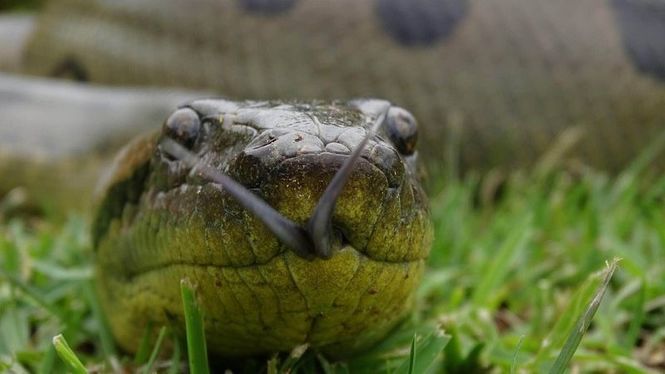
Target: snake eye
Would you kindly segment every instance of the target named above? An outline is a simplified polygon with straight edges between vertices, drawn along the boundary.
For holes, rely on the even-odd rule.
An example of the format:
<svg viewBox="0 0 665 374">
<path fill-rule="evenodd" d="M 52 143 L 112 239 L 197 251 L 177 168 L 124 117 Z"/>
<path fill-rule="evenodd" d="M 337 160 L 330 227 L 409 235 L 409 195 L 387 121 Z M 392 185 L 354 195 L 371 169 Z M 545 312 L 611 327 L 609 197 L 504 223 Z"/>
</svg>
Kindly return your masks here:
<svg viewBox="0 0 665 374">
<path fill-rule="evenodd" d="M 388 111 L 385 122 L 385 131 L 388 137 L 399 152 L 404 155 L 410 155 L 414 153 L 417 141 L 417 123 L 414 117 L 405 109 L 398 107 L 391 107 Z"/>
<path fill-rule="evenodd" d="M 198 114 L 193 110 L 189 108 L 184 108 L 174 111 L 166 121 L 163 128 L 163 133 L 167 136 L 175 140 L 186 147 L 191 148 L 198 136 L 200 130 L 201 124 Z"/>
</svg>

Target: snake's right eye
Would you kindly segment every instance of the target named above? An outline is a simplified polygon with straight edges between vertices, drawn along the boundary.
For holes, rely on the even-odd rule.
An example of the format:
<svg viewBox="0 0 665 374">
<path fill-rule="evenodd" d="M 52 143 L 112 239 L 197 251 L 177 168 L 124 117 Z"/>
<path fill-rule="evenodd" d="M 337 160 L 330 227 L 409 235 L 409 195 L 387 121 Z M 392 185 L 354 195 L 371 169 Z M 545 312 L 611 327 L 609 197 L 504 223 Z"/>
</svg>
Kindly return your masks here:
<svg viewBox="0 0 665 374">
<path fill-rule="evenodd" d="M 165 122 L 163 128 L 163 134 L 167 136 L 188 148 L 192 147 L 198 136 L 201 128 L 201 122 L 197 113 L 193 110 L 189 108 L 183 108 L 175 111 Z"/>
</svg>

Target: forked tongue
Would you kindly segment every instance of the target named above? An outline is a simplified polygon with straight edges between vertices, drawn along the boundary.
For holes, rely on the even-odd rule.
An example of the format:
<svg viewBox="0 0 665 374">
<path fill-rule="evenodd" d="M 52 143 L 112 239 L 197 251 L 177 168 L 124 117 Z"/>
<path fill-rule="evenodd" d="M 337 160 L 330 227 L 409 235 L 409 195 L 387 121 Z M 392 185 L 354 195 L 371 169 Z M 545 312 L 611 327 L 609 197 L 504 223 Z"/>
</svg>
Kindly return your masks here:
<svg viewBox="0 0 665 374">
<path fill-rule="evenodd" d="M 219 184 L 246 209 L 256 216 L 261 221 L 276 235 L 279 240 L 301 257 L 310 258 L 317 256 L 321 258 L 329 258 L 332 254 L 332 240 L 333 236 L 332 217 L 336 202 L 343 188 L 350 177 L 353 168 L 369 140 L 375 133 L 384 121 L 386 113 L 384 111 L 376 120 L 365 136 L 336 173 L 320 198 L 313 213 L 304 227 L 297 224 L 284 216 L 259 197 L 231 178 L 218 170 L 202 163 L 200 158 L 172 139 L 164 139 L 160 145 L 162 150 L 179 160 L 209 179 Z"/>
</svg>

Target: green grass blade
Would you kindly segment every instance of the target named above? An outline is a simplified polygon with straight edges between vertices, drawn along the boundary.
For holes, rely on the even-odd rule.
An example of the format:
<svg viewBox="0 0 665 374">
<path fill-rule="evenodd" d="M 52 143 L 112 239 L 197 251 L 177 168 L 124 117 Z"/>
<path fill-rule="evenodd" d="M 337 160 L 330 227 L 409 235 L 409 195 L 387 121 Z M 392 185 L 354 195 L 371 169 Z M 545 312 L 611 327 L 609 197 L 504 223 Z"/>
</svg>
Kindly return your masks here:
<svg viewBox="0 0 665 374">
<path fill-rule="evenodd" d="M 284 362 L 281 367 L 279 371 L 281 373 L 290 373 L 294 372 L 295 366 L 297 365 L 301 358 L 309 348 L 309 344 L 301 344 L 303 345 L 296 346 L 290 353 L 288 357 Z"/>
<path fill-rule="evenodd" d="M 653 162 L 657 157 L 665 148 L 665 131 L 663 131 L 654 137 L 650 144 L 649 143 L 638 156 L 627 168 L 622 174 L 622 178 L 628 176 L 634 177 L 647 168 L 649 164 Z"/>
<path fill-rule="evenodd" d="M 276 353 L 267 361 L 267 374 L 278 374 L 279 372 L 278 365 L 279 363 L 279 359 Z"/>
<path fill-rule="evenodd" d="M 148 374 L 151 372 L 155 362 L 161 349 L 162 344 L 167 330 L 164 325 L 160 330 L 158 337 L 149 359 L 145 368 L 143 371 L 144 373 Z"/>
<path fill-rule="evenodd" d="M 577 318 L 583 310 L 586 304 L 592 297 L 599 284 L 597 277 L 595 274 L 590 277 L 581 285 L 577 289 L 568 302 L 567 306 L 559 316 L 555 324 L 544 338 L 541 345 L 535 360 L 536 365 L 541 369 L 544 367 L 550 368 L 554 349 L 564 345 L 570 330 L 573 328 Z"/>
<path fill-rule="evenodd" d="M 135 355 L 134 363 L 139 366 L 144 364 L 148 361 L 149 357 L 150 347 L 150 338 L 152 335 L 152 329 L 153 327 L 151 321 L 145 327 L 143 335 L 139 344 L 139 347 Z"/>
<path fill-rule="evenodd" d="M 645 279 L 642 279 L 640 283 L 640 287 L 637 294 L 638 298 L 633 304 L 632 313 L 628 329 L 622 341 L 622 346 L 628 351 L 633 348 L 638 340 L 641 328 L 645 318 L 645 309 L 647 284 Z"/>
<path fill-rule="evenodd" d="M 16 302 L 7 303 L 7 310 L 0 309 L 0 354 L 5 353 L 13 353 L 18 351 L 29 343 L 30 339 L 30 321 L 28 312 L 25 309 L 19 308 Z"/>
<path fill-rule="evenodd" d="M 411 347 L 411 353 L 399 367 L 396 371 L 396 373 L 425 373 L 436 361 L 441 355 L 444 349 L 451 339 L 451 336 L 446 334 L 440 329 L 424 337 L 420 342 L 416 342 L 415 335 Z M 416 352 L 418 351 L 417 358 L 416 360 Z"/>
<path fill-rule="evenodd" d="M 171 366 L 168 372 L 170 374 L 176 374 L 181 372 L 181 345 L 177 335 L 172 332 L 174 349 L 171 361 Z"/>
<path fill-rule="evenodd" d="M 76 355 L 69 346 L 65 338 L 60 334 L 53 338 L 52 342 L 58 355 L 72 373 L 77 374 L 84 374 L 88 372 L 85 367 L 81 362 Z"/>
<path fill-rule="evenodd" d="M 605 272 L 604 279 L 591 300 L 583 314 L 579 318 L 573 329 L 570 333 L 559 355 L 548 373 L 555 374 L 561 374 L 566 370 L 567 366 L 580 343 L 592 320 L 597 310 L 608 287 L 610 281 L 618 265 L 618 259 L 614 259 L 609 265 Z"/>
<path fill-rule="evenodd" d="M 55 361 L 57 354 L 56 350 L 54 345 L 51 345 L 47 350 L 45 355 L 40 365 L 38 370 L 38 374 L 49 374 L 54 373 Z"/>
<path fill-rule="evenodd" d="M 185 318 L 189 368 L 191 374 L 208 374 L 209 372 L 207 352 L 203 319 L 201 312 L 196 301 L 192 285 L 188 279 L 181 279 L 181 294 L 183 303 Z"/>
<path fill-rule="evenodd" d="M 64 281 L 84 281 L 93 279 L 93 270 L 92 266 L 84 266 L 73 268 L 62 267 L 47 261 L 39 260 L 33 260 L 31 264 L 32 268 L 37 271 L 55 281 L 63 280 Z"/>
<path fill-rule="evenodd" d="M 4 271 L 3 269 L 0 269 L 0 280 L 4 279 L 12 286 L 24 294 L 30 299 L 48 312 L 62 321 L 66 320 L 66 319 L 62 312 L 48 302 L 40 292 L 40 291 L 29 285 L 17 277 Z"/>
<path fill-rule="evenodd" d="M 96 292 L 95 292 L 93 280 L 87 280 L 83 286 L 85 295 L 95 320 L 98 324 L 100 342 L 103 350 L 106 354 L 106 357 L 111 356 L 115 356 L 116 354 L 114 339 L 107 321 L 105 313 L 103 311 Z"/>
<path fill-rule="evenodd" d="M 409 364 L 408 373 L 411 374 L 415 371 L 414 370 L 416 362 L 416 335 L 414 334 L 411 344 L 410 351 Z"/>
<path fill-rule="evenodd" d="M 318 361 L 318 362 L 321 367 L 323 374 L 330 374 L 341 373 L 342 369 L 338 366 L 336 366 L 340 363 L 332 364 L 321 354 L 317 354 L 316 357 Z"/>
<path fill-rule="evenodd" d="M 519 353 L 521 349 L 521 347 L 524 341 L 525 335 L 521 335 L 519 340 L 517 346 L 513 355 L 513 358 L 511 364 L 510 372 L 511 374 L 515 374 L 517 369 L 517 362 Z"/>
</svg>

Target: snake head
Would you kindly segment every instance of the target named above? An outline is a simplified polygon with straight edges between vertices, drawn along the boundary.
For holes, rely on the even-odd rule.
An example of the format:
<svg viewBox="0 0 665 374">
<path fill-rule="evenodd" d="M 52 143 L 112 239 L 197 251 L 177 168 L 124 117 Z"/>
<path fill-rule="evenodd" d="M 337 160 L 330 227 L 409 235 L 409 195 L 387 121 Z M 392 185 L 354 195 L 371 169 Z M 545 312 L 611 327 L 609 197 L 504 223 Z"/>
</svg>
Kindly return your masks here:
<svg viewBox="0 0 665 374">
<path fill-rule="evenodd" d="M 288 113 L 285 107 L 273 110 L 272 116 L 266 116 L 266 107 L 254 102 L 244 111 L 225 102 L 220 108 L 210 101 L 195 102 L 174 112 L 165 122 L 160 149 L 167 155 L 179 160 L 201 176 L 220 185 L 240 204 L 265 224 L 279 240 L 298 255 L 308 259 L 315 257 L 330 258 L 334 247 L 344 241 L 343 231 L 333 226 L 333 213 L 338 199 L 363 153 L 376 164 L 382 165 L 385 172 L 392 174 L 403 172 L 395 169 L 401 157 L 414 157 L 417 134 L 416 121 L 408 111 L 381 100 L 352 100 L 351 105 L 363 113 L 365 122 L 350 129 L 359 131 L 343 133 L 344 126 L 340 122 L 333 126 L 324 123 L 307 111 L 302 111 L 305 106 L 294 105 Z M 204 163 L 201 158 L 190 150 L 199 137 L 202 121 L 217 127 L 232 127 L 245 126 L 254 138 L 240 154 L 244 157 L 254 158 L 263 168 L 279 159 L 282 163 L 286 158 L 328 153 L 346 155 L 319 198 L 314 208 L 304 224 L 296 223 L 279 212 L 259 196 L 221 171 Z M 385 146 L 389 143 L 380 137 L 373 142 L 371 151 L 366 148 L 370 140 L 380 134 L 387 138 L 395 150 Z M 294 128 L 278 121 L 284 118 L 295 124 Z M 289 115 L 300 116 L 304 118 L 289 118 Z M 345 136 L 346 140 L 340 144 L 340 138 Z M 307 118 L 312 125 L 307 128 Z M 324 136 L 329 140 L 324 146 Z M 202 120 L 196 110 L 201 111 Z"/>
<path fill-rule="evenodd" d="M 208 346 L 215 356 L 241 356 L 289 350 L 304 342 L 337 358 L 356 352 L 383 337 L 407 313 L 430 248 L 431 228 L 426 199 L 411 165 L 417 153 L 406 146 L 412 135 L 400 138 L 401 131 L 386 130 L 386 125 L 403 128 L 403 111 L 382 100 L 358 100 L 347 102 L 234 102 L 223 100 L 199 100 L 183 106 L 168 119 L 159 134 L 123 152 L 117 163 L 136 166 L 121 168 L 99 214 L 95 232 L 98 280 L 102 303 L 107 312 L 114 335 L 123 347 L 133 351 L 138 345 L 138 332 L 148 323 L 182 323 L 182 308 L 178 301 L 179 280 L 185 277 L 196 280 L 205 318 Z"/>
</svg>

